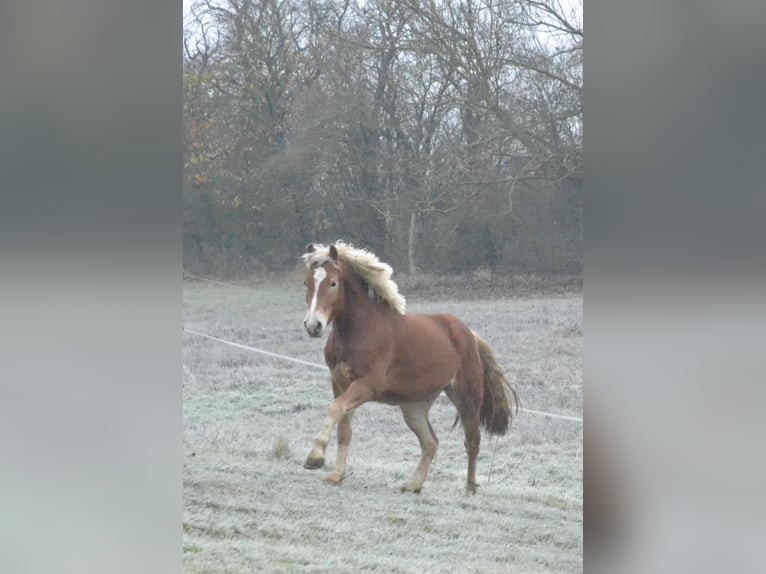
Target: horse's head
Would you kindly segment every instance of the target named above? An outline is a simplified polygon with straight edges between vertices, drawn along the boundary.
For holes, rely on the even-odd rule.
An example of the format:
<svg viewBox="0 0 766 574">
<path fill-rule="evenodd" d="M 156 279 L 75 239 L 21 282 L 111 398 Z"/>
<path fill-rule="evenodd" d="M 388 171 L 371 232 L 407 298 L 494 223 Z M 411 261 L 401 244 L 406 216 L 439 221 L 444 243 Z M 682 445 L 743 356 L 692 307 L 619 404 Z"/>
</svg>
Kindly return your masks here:
<svg viewBox="0 0 766 574">
<path fill-rule="evenodd" d="M 306 287 L 306 301 L 308 309 L 303 323 L 306 330 L 311 337 L 320 337 L 328 325 L 334 318 L 340 309 L 343 299 L 343 285 L 337 249 L 332 244 L 329 249 L 330 260 L 320 264 L 316 264 L 309 267 L 304 283 Z M 309 253 L 314 251 L 315 247 L 311 243 L 307 249 Z"/>
</svg>

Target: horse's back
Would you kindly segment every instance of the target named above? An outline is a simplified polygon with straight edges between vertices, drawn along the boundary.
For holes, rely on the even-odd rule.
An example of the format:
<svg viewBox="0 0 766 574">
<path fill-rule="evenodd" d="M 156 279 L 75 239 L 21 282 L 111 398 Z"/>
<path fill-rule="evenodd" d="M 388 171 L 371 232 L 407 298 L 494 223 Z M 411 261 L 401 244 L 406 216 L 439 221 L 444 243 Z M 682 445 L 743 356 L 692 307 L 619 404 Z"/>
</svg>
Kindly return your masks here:
<svg viewBox="0 0 766 574">
<path fill-rule="evenodd" d="M 440 314 L 412 314 L 403 316 L 404 320 L 417 329 L 432 335 L 437 330 L 447 337 L 452 347 L 457 351 L 467 347 L 471 348 L 475 347 L 473 331 L 459 319 L 451 314 L 442 313 Z"/>
<path fill-rule="evenodd" d="M 450 370 L 455 374 L 469 363 L 473 363 L 478 358 L 474 335 L 470 328 L 459 319 L 451 314 L 410 314 L 402 316 L 405 326 L 400 335 L 400 348 L 407 349 L 403 353 L 416 356 L 418 362 L 449 366 Z"/>
</svg>

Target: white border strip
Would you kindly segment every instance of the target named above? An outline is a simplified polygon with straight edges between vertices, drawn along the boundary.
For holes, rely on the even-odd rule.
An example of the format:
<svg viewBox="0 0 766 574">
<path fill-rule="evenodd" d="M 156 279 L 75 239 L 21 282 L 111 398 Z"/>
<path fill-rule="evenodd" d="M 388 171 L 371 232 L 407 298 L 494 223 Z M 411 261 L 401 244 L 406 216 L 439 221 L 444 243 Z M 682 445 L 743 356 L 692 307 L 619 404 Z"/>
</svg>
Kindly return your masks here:
<svg viewBox="0 0 766 574">
<path fill-rule="evenodd" d="M 327 366 L 316 363 L 307 361 L 269 351 L 248 346 L 209 335 L 184 327 L 184 331 L 204 338 L 245 350 L 257 353 L 283 360 L 293 362 L 325 371 L 327 370 Z M 521 412 L 524 412 L 537 415 L 583 423 L 583 418 L 566 415 L 535 410 L 522 407 Z"/>
</svg>

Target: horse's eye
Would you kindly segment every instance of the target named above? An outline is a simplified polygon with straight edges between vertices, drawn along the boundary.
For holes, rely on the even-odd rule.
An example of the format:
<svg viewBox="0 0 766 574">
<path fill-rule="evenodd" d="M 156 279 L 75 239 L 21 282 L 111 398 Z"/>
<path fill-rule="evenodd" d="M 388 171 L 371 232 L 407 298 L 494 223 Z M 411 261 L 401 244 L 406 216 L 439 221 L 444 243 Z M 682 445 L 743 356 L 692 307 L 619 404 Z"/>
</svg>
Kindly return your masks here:
<svg viewBox="0 0 766 574">
<path fill-rule="evenodd" d="M 337 285 L 336 281 L 331 281 L 330 286 L 332 287 L 336 287 Z"/>
<path fill-rule="evenodd" d="M 305 281 L 304 280 L 303 285 L 306 287 L 308 287 L 308 283 Z"/>
</svg>

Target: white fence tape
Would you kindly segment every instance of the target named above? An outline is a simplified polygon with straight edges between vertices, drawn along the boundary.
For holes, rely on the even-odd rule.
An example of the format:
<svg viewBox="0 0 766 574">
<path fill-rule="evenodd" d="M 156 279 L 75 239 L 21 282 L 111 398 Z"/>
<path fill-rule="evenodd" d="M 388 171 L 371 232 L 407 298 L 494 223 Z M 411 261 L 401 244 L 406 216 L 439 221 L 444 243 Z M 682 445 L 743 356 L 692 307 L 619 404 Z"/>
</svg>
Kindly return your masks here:
<svg viewBox="0 0 766 574">
<path fill-rule="evenodd" d="M 184 328 L 184 331 L 196 335 L 225 344 L 245 350 L 258 353 L 283 360 L 289 361 L 326 371 L 327 369 L 326 365 L 315 363 L 260 349 L 222 339 L 186 328 Z"/>
<path fill-rule="evenodd" d="M 312 362 L 249 346 L 219 338 L 184 327 L 185 332 L 241 349 L 265 355 L 271 357 L 326 371 L 327 369 L 326 365 Z M 573 416 L 530 409 L 526 408 L 522 408 L 522 412 L 524 412 L 536 415 L 583 423 L 583 418 Z"/>
</svg>

